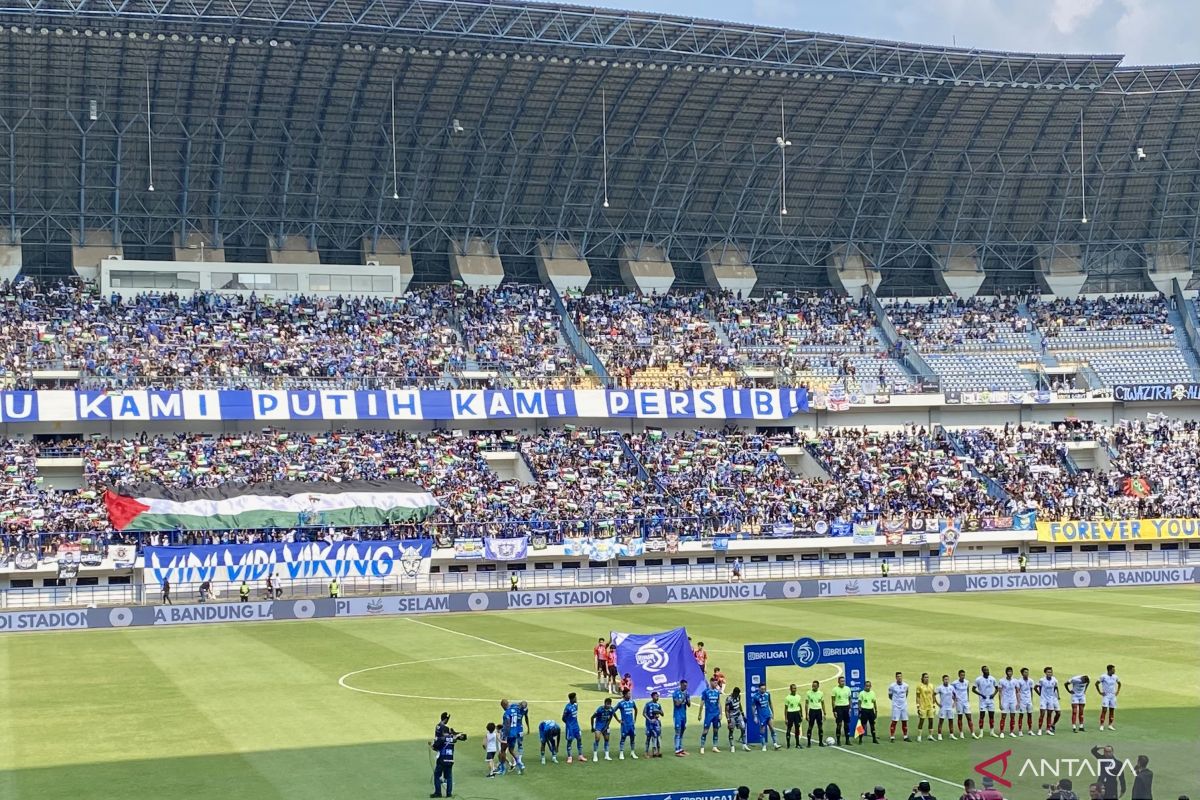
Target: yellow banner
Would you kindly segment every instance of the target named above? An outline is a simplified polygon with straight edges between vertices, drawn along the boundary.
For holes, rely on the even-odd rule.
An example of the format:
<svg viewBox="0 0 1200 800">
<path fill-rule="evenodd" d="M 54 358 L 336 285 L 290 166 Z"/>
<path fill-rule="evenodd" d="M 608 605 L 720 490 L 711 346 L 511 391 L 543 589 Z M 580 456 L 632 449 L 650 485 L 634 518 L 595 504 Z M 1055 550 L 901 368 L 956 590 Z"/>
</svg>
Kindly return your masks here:
<svg viewBox="0 0 1200 800">
<path fill-rule="evenodd" d="M 1036 524 L 1038 541 L 1060 543 L 1083 542 L 1104 542 L 1200 539 L 1200 518 L 1157 518 L 1123 520 L 1046 522 L 1039 520 Z"/>
</svg>

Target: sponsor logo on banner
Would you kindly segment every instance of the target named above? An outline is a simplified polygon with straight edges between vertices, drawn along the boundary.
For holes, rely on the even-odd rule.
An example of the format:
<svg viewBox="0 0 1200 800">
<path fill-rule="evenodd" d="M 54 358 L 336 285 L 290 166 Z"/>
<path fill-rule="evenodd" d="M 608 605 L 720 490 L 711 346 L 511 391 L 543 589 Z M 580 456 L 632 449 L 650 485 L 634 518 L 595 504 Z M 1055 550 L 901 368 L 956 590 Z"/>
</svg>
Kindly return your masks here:
<svg viewBox="0 0 1200 800">
<path fill-rule="evenodd" d="M 746 419 L 781 420 L 809 411 L 809 396 L 806 388 L 769 389 L 615 390 L 270 390 L 71 391 L 67 390 L 0 391 L 0 423 L 149 421 L 324 420 L 497 420 L 563 418 Z"/>
<path fill-rule="evenodd" d="M 682 585 L 666 586 L 666 599 L 668 603 L 720 601 L 725 600 L 738 600 L 763 599 L 767 597 L 766 584 L 762 582 L 747 582 L 749 583 Z"/>
<path fill-rule="evenodd" d="M 1100 542 L 1175 539 L 1200 539 L 1200 518 L 1154 518 L 1143 519 L 1100 521 L 1088 521 L 1036 522 L 1038 541 L 1055 542 L 1096 541 Z"/>
<path fill-rule="evenodd" d="M 819 595 L 823 597 L 848 596 L 860 596 L 882 594 L 911 594 L 917 591 L 915 578 L 880 578 L 874 579 L 860 578 L 858 579 L 835 579 L 818 581 Z"/>
<path fill-rule="evenodd" d="M 612 589 L 581 589 L 574 590 L 517 591 L 507 593 L 509 608 L 567 608 L 612 605 Z"/>
<path fill-rule="evenodd" d="M 1025 573 L 967 574 L 966 579 L 966 591 L 999 591 L 1011 589 L 1047 589 L 1058 588 L 1058 582 L 1057 573 L 1053 572 L 1034 573 Z"/>
<path fill-rule="evenodd" d="M 1112 569 L 1106 570 L 1106 580 L 1109 585 L 1144 585 L 1190 583 L 1195 582 L 1195 568 L 1147 568 L 1145 569 Z"/>
<path fill-rule="evenodd" d="M 161 606 L 154 606 L 153 625 L 178 625 L 220 622 L 255 621 L 274 620 L 273 609 L 275 603 L 268 601 L 247 603 L 219 603 Z"/>
<path fill-rule="evenodd" d="M 88 627 L 86 610 L 72 610 L 71 611 L 19 612 L 0 613 L 0 632 L 61 630 L 66 629 L 82 629 Z"/>
<path fill-rule="evenodd" d="M 545 550 L 548 546 L 548 537 L 544 534 L 534 534 L 530 539 L 530 549 L 537 551 Z"/>
<path fill-rule="evenodd" d="M 651 639 L 636 650 L 635 655 L 635 661 L 640 668 L 647 671 L 660 671 L 666 668 L 670 662 L 670 656 L 658 643 L 656 639 Z"/>
<path fill-rule="evenodd" d="M 31 550 L 22 550 L 15 553 L 13 560 L 13 565 L 15 569 L 22 570 L 31 570 L 36 568 L 38 564 L 38 559 L 36 553 Z"/>
<path fill-rule="evenodd" d="M 454 542 L 455 559 L 460 560 L 481 560 L 484 556 L 484 543 L 482 538 L 457 538 Z"/>
<path fill-rule="evenodd" d="M 411 595 L 365 598 L 354 598 L 340 599 L 335 602 L 335 616 L 344 617 L 423 614 L 429 613 L 446 612 L 450 610 L 450 594 L 433 594 L 431 595 Z"/>
</svg>

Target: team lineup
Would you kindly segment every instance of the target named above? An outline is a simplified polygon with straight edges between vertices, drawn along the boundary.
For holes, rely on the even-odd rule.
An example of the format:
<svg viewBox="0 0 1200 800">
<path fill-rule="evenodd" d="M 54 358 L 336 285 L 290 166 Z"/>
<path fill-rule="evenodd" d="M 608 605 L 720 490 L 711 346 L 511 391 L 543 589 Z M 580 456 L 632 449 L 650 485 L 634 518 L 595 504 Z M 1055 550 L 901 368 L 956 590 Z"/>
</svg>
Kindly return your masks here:
<svg viewBox="0 0 1200 800">
<path fill-rule="evenodd" d="M 932 684 L 929 673 L 922 673 L 914 692 L 899 671 L 885 691 L 890 707 L 889 741 L 909 741 L 909 696 L 915 695 L 917 741 L 941 741 L 946 734 L 951 739 L 1055 734 L 1061 715 L 1061 695 L 1064 689 L 1069 699 L 1072 731 L 1085 731 L 1087 695 L 1092 682 L 1086 674 L 1075 675 L 1061 683 L 1050 666 L 1044 667 L 1042 677 L 1035 682 L 1025 666 L 1015 678 L 1011 665 L 998 680 L 985 664 L 972 682 L 967 680 L 965 669 L 958 669 L 956 681 L 944 673 L 939 684 Z M 725 726 L 729 753 L 752 749 L 746 733 L 757 731 L 762 751 L 812 747 L 814 734 L 819 747 L 879 742 L 877 724 L 880 699 L 869 680 L 856 694 L 841 674 L 827 696 L 816 679 L 802 695 L 794 682 L 783 697 L 785 720 L 784 745 L 778 743 L 773 696 L 765 686 L 751 686 L 745 707 L 740 686 L 726 692 L 726 678 L 716 667 L 697 697 L 696 721 L 701 725 L 698 753 L 721 752 L 721 728 Z M 630 674 L 618 675 L 614 645 L 602 638 L 594 649 L 598 690 L 612 693 L 587 718 L 593 761 L 611 761 L 610 742 L 614 719 L 619 726 L 617 760 L 625 760 L 627 743 L 630 759 L 662 758 L 663 721 L 669 708 L 673 727 L 673 752 L 676 757 L 687 757 L 685 738 L 693 704 L 693 693 L 685 679 L 663 700 L 655 690 L 640 708 L 633 698 Z M 484 745 L 489 777 L 523 771 L 525 734 L 531 728 L 527 702 L 501 700 L 502 718 L 498 723 L 487 723 Z M 587 762 L 578 694 L 570 692 L 559 719 L 544 719 L 537 725 L 541 764 L 556 763 L 565 738 L 565 763 Z M 1113 730 L 1121 683 L 1112 663 L 1094 684 L 1100 699 L 1099 730 Z M 691 651 L 702 671 L 707 673 L 707 655 L 702 642 Z M 637 750 L 637 721 L 643 719 L 642 756 Z M 832 710 L 833 736 L 824 736 L 828 710 Z M 977 719 L 971 710 L 971 695 L 975 695 Z M 857 724 L 852 728 L 854 706 L 859 710 Z M 1034 721 L 1035 697 L 1038 715 Z"/>
</svg>

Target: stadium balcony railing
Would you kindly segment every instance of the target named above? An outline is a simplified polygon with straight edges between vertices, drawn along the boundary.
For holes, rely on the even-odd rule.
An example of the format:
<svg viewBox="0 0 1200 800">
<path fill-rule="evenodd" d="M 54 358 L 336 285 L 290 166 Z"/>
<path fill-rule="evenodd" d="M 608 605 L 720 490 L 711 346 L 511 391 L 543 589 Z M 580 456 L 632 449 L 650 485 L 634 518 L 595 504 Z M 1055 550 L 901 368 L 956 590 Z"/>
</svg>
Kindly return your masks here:
<svg viewBox="0 0 1200 800">
<path fill-rule="evenodd" d="M 412 579 L 339 577 L 341 595 L 415 594 L 511 590 L 510 576 L 518 576 L 518 590 L 602 588 L 654 584 L 709 584 L 729 582 L 731 572 L 728 564 L 692 564 L 680 565 L 533 570 L 456 573 L 433 573 Z M 0 610 L 69 606 L 135 605 L 159 602 L 158 587 L 136 583 L 113 585 L 0 589 Z M 1029 570 L 1136 568 L 1192 565 L 1200 561 L 1200 551 L 1182 550 L 1174 551 L 1148 551 L 1030 554 L 1028 565 Z M 743 563 L 743 583 L 772 580 L 881 577 L 878 559 Z M 888 559 L 891 579 L 929 574 L 1010 572 L 1018 570 L 1017 555 L 957 555 L 952 558 L 926 557 Z M 327 578 L 279 579 L 283 600 L 328 597 L 329 582 Z M 171 595 L 176 604 L 199 602 L 199 583 L 175 583 Z M 212 582 L 215 602 L 235 602 L 239 594 L 240 582 Z M 252 600 L 265 600 L 265 581 L 250 582 Z"/>
</svg>

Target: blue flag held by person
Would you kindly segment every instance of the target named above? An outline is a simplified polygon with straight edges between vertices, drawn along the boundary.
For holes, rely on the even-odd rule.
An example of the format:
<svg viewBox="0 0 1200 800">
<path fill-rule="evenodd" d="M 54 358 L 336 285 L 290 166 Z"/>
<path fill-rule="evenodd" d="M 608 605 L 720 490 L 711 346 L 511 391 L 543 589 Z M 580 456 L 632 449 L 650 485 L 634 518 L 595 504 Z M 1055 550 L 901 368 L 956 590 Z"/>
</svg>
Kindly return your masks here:
<svg viewBox="0 0 1200 800">
<path fill-rule="evenodd" d="M 647 698 L 652 691 L 658 691 L 663 698 L 676 690 L 683 679 L 688 681 L 690 693 L 698 692 L 704 687 L 705 674 L 693 655 L 685 628 L 680 627 L 666 632 L 651 634 L 632 634 L 616 632 L 611 632 L 611 640 L 616 643 L 618 672 L 622 675 L 629 673 L 633 686 L 632 697 Z"/>
</svg>

